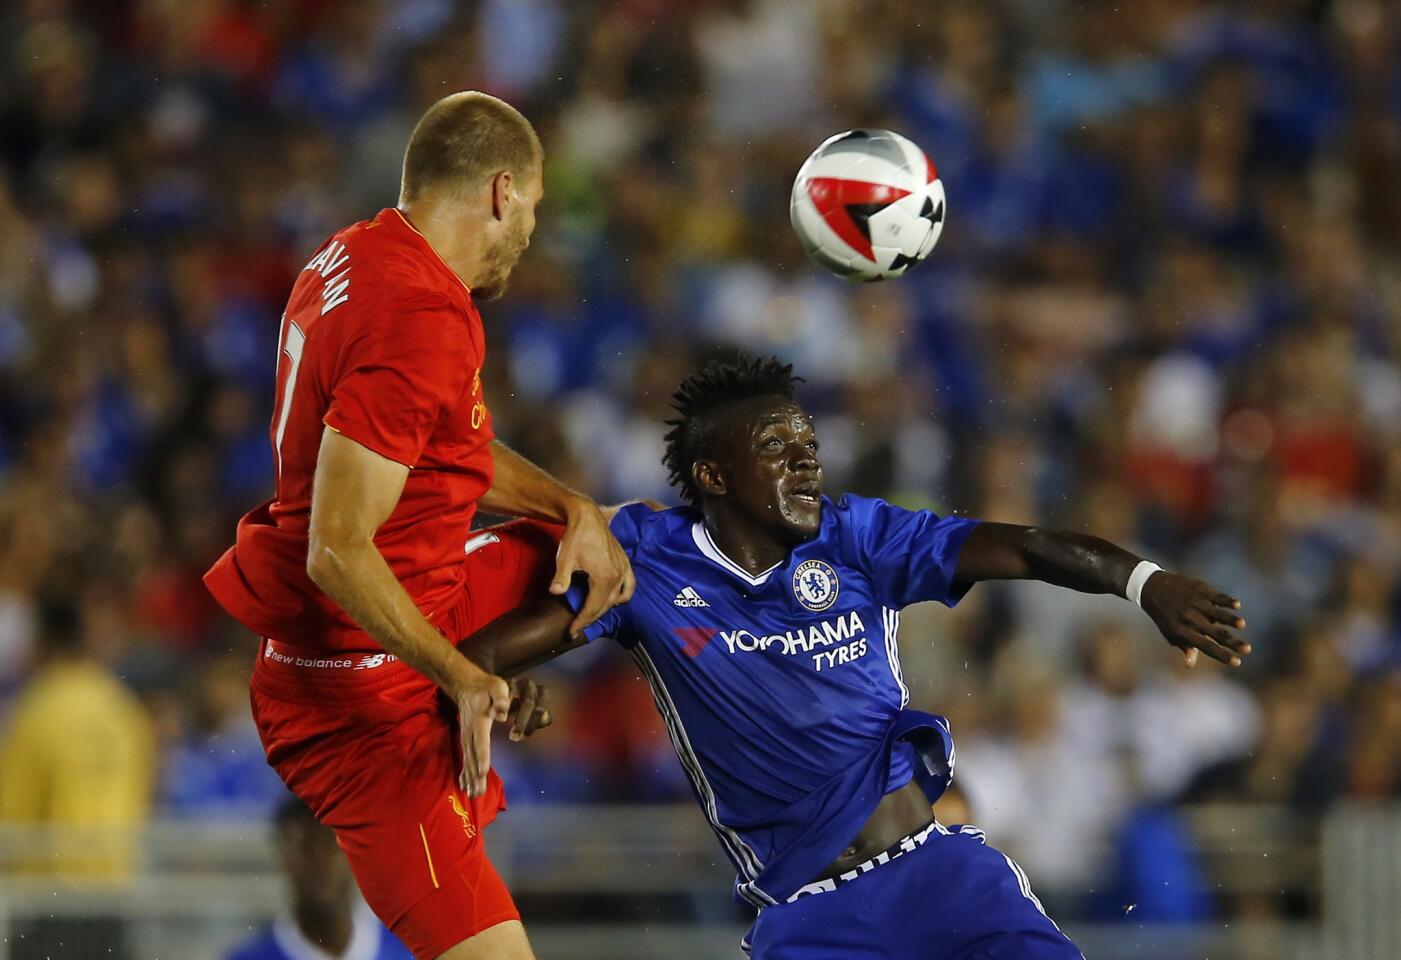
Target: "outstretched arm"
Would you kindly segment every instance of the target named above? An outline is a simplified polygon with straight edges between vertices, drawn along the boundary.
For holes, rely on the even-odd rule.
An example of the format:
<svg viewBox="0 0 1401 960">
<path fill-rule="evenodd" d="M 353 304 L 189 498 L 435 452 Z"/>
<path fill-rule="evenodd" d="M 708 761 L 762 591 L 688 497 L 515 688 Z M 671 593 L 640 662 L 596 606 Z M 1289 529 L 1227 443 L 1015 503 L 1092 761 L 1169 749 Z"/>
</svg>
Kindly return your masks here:
<svg viewBox="0 0 1401 960">
<path fill-rule="evenodd" d="M 459 648 L 466 656 L 484 670 L 501 676 L 512 677 L 561 655 L 588 642 L 584 635 L 571 633 L 570 627 L 575 615 L 567 601 L 560 597 L 546 596 L 530 604 L 504 614 L 467 638 Z"/>
<path fill-rule="evenodd" d="M 608 528 L 609 517 L 590 499 L 574 491 L 522 456 L 495 440 L 491 443 L 494 465 L 494 485 L 480 500 L 480 507 L 487 512 L 538 519 L 563 524 L 567 527 L 557 555 L 556 575 L 550 587 L 551 593 L 564 594 L 576 572 L 586 573 L 589 583 L 588 598 L 574 619 L 574 629 L 581 630 L 596 620 L 613 605 L 628 602 L 636 585 L 628 560 Z"/>
<path fill-rule="evenodd" d="M 580 602 L 578 596 L 544 594 L 534 600 L 504 614 L 472 634 L 459 645 L 459 650 L 474 663 L 488 670 L 500 670 L 502 676 L 512 677 L 585 644 L 594 637 L 615 632 L 624 620 L 623 607 L 614 607 L 585 631 L 577 627 L 578 616 L 572 604 Z M 623 508 L 641 502 L 655 511 L 665 508 L 654 500 L 636 500 L 601 508 L 602 517 L 610 524 Z"/>
<path fill-rule="evenodd" d="M 959 554 L 954 581 L 965 585 L 984 580 L 1034 579 L 1086 593 L 1126 595 L 1133 574 L 1143 560 L 1130 552 L 1100 538 L 1069 531 L 1051 531 L 1033 527 L 987 522 L 978 525 L 969 535 Z M 1157 569 L 1142 580 L 1145 570 L 1139 573 L 1138 602 L 1170 644 L 1182 650 L 1188 667 L 1195 665 L 1199 651 L 1229 666 L 1238 666 L 1251 646 L 1235 632 L 1245 627 L 1239 601 L 1194 578 Z"/>
</svg>

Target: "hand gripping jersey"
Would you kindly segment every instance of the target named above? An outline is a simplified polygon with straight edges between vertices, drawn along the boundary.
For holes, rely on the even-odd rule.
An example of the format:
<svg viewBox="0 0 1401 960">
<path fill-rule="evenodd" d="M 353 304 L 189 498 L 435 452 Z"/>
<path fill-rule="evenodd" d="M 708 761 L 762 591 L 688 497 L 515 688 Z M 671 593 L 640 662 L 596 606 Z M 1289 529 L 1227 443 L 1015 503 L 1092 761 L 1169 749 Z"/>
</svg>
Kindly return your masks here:
<svg viewBox="0 0 1401 960">
<path fill-rule="evenodd" d="M 385 209 L 374 220 L 358 222 L 334 235 L 302 269 L 291 293 L 281 331 L 277 400 L 269 433 L 278 464 L 275 496 L 239 521 L 236 543 L 205 576 L 209 589 L 231 614 L 254 632 L 322 651 L 374 649 L 375 645 L 334 602 L 313 585 L 306 573 L 312 482 L 325 426 L 383 456 L 411 467 L 399 504 L 375 536 L 376 547 L 426 616 L 435 618 L 463 592 L 463 553 L 477 502 L 492 484 L 491 419 L 484 400 L 480 375 L 486 340 L 469 291 L 397 209 Z"/>
<path fill-rule="evenodd" d="M 959 550 L 976 522 L 902 510 L 879 500 L 848 496 L 836 505 L 824 498 L 820 536 L 793 549 L 787 560 L 755 578 L 729 559 L 714 545 L 696 511 L 680 508 L 655 513 L 640 504 L 624 508 L 611 527 L 630 558 L 638 581 L 634 598 L 587 628 L 588 639 L 610 634 L 632 653 L 647 679 L 702 808 L 737 871 L 736 899 L 760 907 L 785 901 L 839 856 L 885 795 L 916 778 L 933 802 L 950 780 L 954 749 L 944 719 L 909 709 L 896 644 L 900 608 L 927 599 L 954 605 L 964 592 L 951 583 Z M 576 590 L 569 595 L 577 608 L 583 592 Z"/>
</svg>

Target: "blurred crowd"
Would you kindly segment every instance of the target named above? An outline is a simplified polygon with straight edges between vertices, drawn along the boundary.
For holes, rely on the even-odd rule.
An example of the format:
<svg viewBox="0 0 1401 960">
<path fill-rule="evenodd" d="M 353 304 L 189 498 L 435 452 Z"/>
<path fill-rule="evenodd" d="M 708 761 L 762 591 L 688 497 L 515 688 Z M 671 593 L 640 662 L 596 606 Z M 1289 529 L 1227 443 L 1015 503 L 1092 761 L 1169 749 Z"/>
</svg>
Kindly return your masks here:
<svg viewBox="0 0 1401 960">
<path fill-rule="evenodd" d="M 1133 606 L 1034 586 L 981 586 L 955 612 L 912 610 L 901 639 L 916 704 L 950 716 L 974 817 L 1044 885 L 1176 920 L 1219 913 L 1179 812 L 1194 801 L 1269 803 L 1316 815 L 1338 802 L 1401 796 L 1401 104 L 1401 8 L 1381 0 L 1144 0 L 1116 5 L 1065 0 L 479 0 L 118 0 L 14 0 L 0 12 L 0 813 L 9 821 L 261 816 L 282 798 L 248 719 L 246 679 L 255 644 L 211 603 L 199 576 L 231 541 L 236 517 L 268 494 L 272 473 L 268 428 L 279 316 L 295 273 L 329 232 L 396 202 L 401 150 L 420 111 L 446 92 L 477 87 L 510 99 L 535 122 L 548 152 L 542 225 L 504 300 L 484 306 L 491 348 L 484 380 L 501 438 L 600 500 L 669 496 L 659 456 L 668 397 L 681 375 L 716 346 L 734 344 L 794 361 L 817 419 L 830 487 L 985 518 L 1087 529 L 1239 595 L 1255 651 L 1241 670 L 1185 669 Z M 898 129 L 928 150 L 948 190 L 948 225 L 932 258 L 896 283 L 848 286 L 806 264 L 787 220 L 792 174 L 821 138 L 856 125 Z M 556 730 L 498 754 L 514 802 L 683 801 L 690 795 L 644 688 L 624 658 L 600 644 L 551 668 Z M 98 796 L 113 776 L 130 795 L 119 811 Z"/>
</svg>

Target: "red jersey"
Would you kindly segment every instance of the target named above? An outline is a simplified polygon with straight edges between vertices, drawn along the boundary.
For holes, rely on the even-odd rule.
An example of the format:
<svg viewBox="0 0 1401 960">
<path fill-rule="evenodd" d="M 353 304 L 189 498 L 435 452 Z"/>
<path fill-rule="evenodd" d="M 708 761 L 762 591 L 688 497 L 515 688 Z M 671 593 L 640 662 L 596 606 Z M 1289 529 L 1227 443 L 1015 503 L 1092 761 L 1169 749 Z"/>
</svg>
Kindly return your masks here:
<svg viewBox="0 0 1401 960">
<path fill-rule="evenodd" d="M 306 574 L 312 483 L 324 427 L 328 427 L 375 452 L 411 468 L 398 505 L 376 534 L 375 544 L 423 614 L 432 619 L 463 594 L 464 547 L 479 498 L 492 486 L 491 421 L 483 396 L 480 374 L 485 352 L 484 331 L 468 289 L 397 209 L 391 208 L 337 232 L 303 269 L 294 284 L 282 325 L 275 408 L 270 431 L 277 467 L 275 497 L 240 520 L 235 545 L 205 574 L 205 584 L 229 613 L 257 634 L 324 650 L 371 649 L 376 645 Z"/>
</svg>

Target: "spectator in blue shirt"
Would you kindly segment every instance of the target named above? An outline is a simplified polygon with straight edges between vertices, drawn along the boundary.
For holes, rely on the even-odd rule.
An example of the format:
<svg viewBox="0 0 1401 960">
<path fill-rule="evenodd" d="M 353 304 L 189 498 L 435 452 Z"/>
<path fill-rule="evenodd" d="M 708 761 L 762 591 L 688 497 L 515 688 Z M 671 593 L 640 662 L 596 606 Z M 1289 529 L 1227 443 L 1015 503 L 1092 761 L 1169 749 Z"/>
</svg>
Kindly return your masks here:
<svg viewBox="0 0 1401 960">
<path fill-rule="evenodd" d="M 226 960 L 410 960 L 413 955 L 356 899 L 351 869 L 338 846 L 333 831 L 319 824 L 310 810 L 298 800 L 289 796 L 274 817 L 274 838 L 290 890 L 289 909 L 253 937 L 226 954 Z"/>
</svg>

